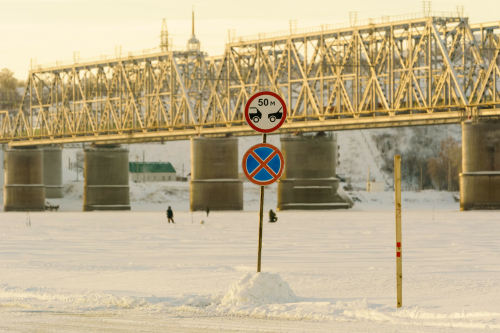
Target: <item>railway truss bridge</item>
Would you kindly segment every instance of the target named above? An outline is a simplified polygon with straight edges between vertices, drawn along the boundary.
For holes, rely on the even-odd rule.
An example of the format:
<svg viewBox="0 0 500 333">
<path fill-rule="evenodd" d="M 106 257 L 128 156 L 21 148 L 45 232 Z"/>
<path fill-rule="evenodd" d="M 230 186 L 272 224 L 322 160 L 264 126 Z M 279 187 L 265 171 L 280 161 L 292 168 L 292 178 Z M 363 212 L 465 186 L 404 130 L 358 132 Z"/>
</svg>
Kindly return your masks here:
<svg viewBox="0 0 500 333">
<path fill-rule="evenodd" d="M 467 119 L 476 121 L 483 117 L 500 117 L 500 42 L 498 34 L 500 23 L 470 24 L 467 18 L 454 15 L 434 14 L 430 16 L 410 15 L 395 19 L 371 20 L 351 26 L 347 24 L 237 38 L 228 42 L 223 56 L 211 57 L 198 49 L 179 51 L 154 51 L 115 57 L 103 57 L 90 62 L 75 61 L 31 68 L 20 108 L 14 111 L 0 111 L 0 142 L 15 146 L 65 144 L 81 142 L 108 143 L 179 140 L 200 136 L 213 137 L 232 135 L 239 136 L 256 134 L 246 123 L 243 114 L 246 101 L 255 92 L 269 90 L 280 94 L 288 105 L 289 116 L 279 132 L 339 130 L 401 126 L 458 123 Z"/>
</svg>

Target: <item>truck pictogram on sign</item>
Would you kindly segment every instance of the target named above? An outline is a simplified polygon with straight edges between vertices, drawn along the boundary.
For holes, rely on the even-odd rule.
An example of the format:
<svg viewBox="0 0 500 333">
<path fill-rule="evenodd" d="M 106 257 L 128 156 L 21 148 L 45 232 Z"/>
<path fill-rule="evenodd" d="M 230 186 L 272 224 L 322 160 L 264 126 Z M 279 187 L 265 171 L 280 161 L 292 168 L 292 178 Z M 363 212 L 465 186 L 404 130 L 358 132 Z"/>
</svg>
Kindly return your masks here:
<svg viewBox="0 0 500 333">
<path fill-rule="evenodd" d="M 286 120 L 287 112 L 286 106 L 284 101 L 278 94 L 267 91 L 254 94 L 247 102 L 245 108 L 245 117 L 248 124 L 255 130 L 261 133 L 267 134 L 279 129 Z"/>
</svg>

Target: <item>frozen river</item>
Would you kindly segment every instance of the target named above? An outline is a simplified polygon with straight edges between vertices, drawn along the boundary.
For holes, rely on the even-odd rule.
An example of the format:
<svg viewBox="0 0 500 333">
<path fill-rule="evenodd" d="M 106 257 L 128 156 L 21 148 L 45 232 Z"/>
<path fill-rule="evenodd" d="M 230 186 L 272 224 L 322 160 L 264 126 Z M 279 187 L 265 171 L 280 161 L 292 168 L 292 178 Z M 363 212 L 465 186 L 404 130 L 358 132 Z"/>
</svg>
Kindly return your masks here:
<svg viewBox="0 0 500 333">
<path fill-rule="evenodd" d="M 394 213 L 389 203 L 372 210 L 369 206 L 358 206 L 357 210 L 326 212 L 280 212 L 278 224 L 264 224 L 262 271 L 285 280 L 296 297 L 292 300 L 270 300 L 266 295 L 266 283 L 260 286 L 265 295 L 248 301 L 236 301 L 226 297 L 231 286 L 247 274 L 256 272 L 258 224 L 257 212 L 212 212 L 208 218 L 199 213 L 175 212 L 176 225 L 166 223 L 165 212 L 60 212 L 30 213 L 31 227 L 26 226 L 27 213 L 0 213 L 0 332 L 167 332 L 458 332 L 500 329 L 500 212 L 459 212 L 457 204 L 449 202 L 433 210 L 409 205 L 403 212 L 403 308 L 396 310 L 395 247 Z"/>
</svg>

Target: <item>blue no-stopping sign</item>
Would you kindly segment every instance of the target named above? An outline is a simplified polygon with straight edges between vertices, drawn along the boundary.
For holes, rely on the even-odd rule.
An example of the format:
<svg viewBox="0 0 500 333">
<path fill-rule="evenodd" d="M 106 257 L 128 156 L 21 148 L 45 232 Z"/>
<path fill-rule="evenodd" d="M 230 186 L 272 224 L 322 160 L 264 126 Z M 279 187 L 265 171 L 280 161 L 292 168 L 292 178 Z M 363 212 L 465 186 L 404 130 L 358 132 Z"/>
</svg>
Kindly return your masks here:
<svg viewBox="0 0 500 333">
<path fill-rule="evenodd" d="M 284 158 L 278 148 L 270 144 L 262 143 L 254 146 L 249 149 L 244 156 L 242 162 L 242 166 L 244 173 L 248 180 L 257 185 L 262 186 L 272 184 L 280 178 L 284 170 Z"/>
</svg>

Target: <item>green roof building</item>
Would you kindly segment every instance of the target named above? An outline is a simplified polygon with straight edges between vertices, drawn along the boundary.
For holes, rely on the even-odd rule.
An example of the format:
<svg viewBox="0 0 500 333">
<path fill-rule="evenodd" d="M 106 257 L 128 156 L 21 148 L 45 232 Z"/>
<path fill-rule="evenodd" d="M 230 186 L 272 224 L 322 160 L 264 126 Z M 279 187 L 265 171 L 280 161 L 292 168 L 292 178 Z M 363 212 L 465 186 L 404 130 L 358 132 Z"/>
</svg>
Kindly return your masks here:
<svg viewBox="0 0 500 333">
<path fill-rule="evenodd" d="M 132 181 L 137 182 L 149 181 L 151 182 L 176 181 L 176 172 L 173 166 L 168 162 L 146 162 L 144 163 L 140 162 L 129 162 L 129 171 Z"/>
</svg>

